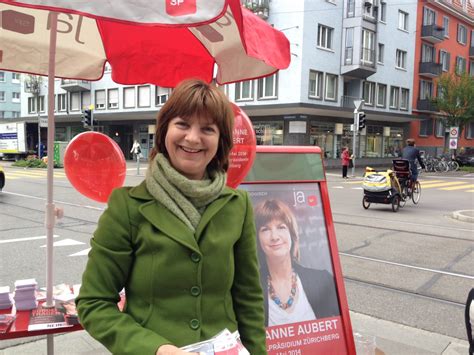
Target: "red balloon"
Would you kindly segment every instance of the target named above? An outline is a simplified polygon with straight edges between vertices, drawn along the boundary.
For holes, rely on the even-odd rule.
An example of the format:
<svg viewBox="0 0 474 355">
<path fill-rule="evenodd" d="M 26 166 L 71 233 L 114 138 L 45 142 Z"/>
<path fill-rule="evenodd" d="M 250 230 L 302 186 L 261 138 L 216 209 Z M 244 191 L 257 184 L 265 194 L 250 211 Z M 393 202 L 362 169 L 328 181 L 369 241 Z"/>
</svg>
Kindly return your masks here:
<svg viewBox="0 0 474 355">
<path fill-rule="evenodd" d="M 87 197 L 100 202 L 107 202 L 109 196 L 113 189 L 122 186 L 126 175 L 126 165 L 124 156 L 117 143 L 107 136 L 101 133 L 95 132 L 83 132 L 72 139 L 65 150 L 64 161 L 65 172 L 67 177 L 76 190 Z"/>
<path fill-rule="evenodd" d="M 234 114 L 233 147 L 230 153 L 230 163 L 227 175 L 227 185 L 235 189 L 244 179 L 251 168 L 255 159 L 256 153 L 256 138 L 252 123 L 249 118 L 240 107 L 232 103 L 232 106 Z"/>
</svg>

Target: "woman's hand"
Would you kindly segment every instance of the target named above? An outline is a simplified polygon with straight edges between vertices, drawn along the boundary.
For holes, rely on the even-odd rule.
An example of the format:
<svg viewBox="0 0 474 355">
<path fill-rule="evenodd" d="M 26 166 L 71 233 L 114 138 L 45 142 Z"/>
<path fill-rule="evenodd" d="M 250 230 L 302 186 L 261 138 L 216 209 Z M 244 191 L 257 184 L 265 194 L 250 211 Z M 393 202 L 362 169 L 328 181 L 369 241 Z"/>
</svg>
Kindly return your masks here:
<svg viewBox="0 0 474 355">
<path fill-rule="evenodd" d="M 167 344 L 166 344 L 159 347 L 156 353 L 156 355 L 188 355 L 192 354 L 195 355 L 199 355 L 199 354 L 195 352 L 191 353 L 184 351 L 173 345 Z"/>
</svg>

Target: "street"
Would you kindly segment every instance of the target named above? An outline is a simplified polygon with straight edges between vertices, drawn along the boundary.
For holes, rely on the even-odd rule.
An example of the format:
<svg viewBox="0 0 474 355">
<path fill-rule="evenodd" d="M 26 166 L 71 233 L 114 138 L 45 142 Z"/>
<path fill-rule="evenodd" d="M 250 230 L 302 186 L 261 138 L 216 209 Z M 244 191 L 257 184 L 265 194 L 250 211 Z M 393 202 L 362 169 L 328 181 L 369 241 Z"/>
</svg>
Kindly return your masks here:
<svg viewBox="0 0 474 355">
<path fill-rule="evenodd" d="M 327 175 L 331 206 L 349 306 L 352 311 L 465 340 L 465 331 L 463 318 L 464 304 L 469 289 L 474 286 L 474 224 L 451 218 L 452 211 L 473 209 L 474 177 L 464 174 L 449 175 L 423 174 L 420 178 L 422 185 L 421 199 L 418 205 L 409 202 L 395 214 L 389 205 L 371 205 L 368 211 L 362 208 L 361 177 L 343 180 L 338 171 L 329 171 Z M 11 167 L 9 162 L 1 162 L 7 176 L 6 185 L 0 196 L 0 243 L 1 253 L 0 286 L 8 285 L 12 288 L 16 279 L 36 278 L 39 285 L 45 286 L 46 260 L 44 217 L 46 190 L 46 171 Z M 54 283 L 79 284 L 86 261 L 90 238 L 105 204 L 97 203 L 79 194 L 68 182 L 63 169 L 55 169 L 55 184 L 54 195 L 56 206 L 64 208 L 64 216 L 55 226 Z M 146 164 L 142 164 L 140 177 L 136 175 L 136 168 L 129 163 L 125 185 L 137 185 L 144 177 Z"/>
</svg>

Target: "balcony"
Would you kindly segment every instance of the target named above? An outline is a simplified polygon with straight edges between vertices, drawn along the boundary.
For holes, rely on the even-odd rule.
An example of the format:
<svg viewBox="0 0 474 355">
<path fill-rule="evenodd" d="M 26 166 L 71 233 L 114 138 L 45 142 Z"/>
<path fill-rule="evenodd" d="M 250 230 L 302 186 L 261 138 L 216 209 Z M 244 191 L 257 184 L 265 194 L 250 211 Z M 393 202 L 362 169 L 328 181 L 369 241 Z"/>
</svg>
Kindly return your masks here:
<svg viewBox="0 0 474 355">
<path fill-rule="evenodd" d="M 442 65 L 437 63 L 431 62 L 420 62 L 419 69 L 419 75 L 427 76 L 432 78 L 437 77 L 441 74 L 442 70 Z"/>
<path fill-rule="evenodd" d="M 261 18 L 265 20 L 267 20 L 269 16 L 269 0 L 245 0 L 241 1 L 243 6 Z"/>
<path fill-rule="evenodd" d="M 438 112 L 438 111 L 435 104 L 430 100 L 432 99 L 418 99 L 417 102 L 417 110 L 419 111 L 434 112 Z"/>
<path fill-rule="evenodd" d="M 351 47 L 345 49 L 344 54 L 344 58 L 343 65 L 340 72 L 344 75 L 361 79 L 365 79 L 376 72 L 375 57 L 375 51 L 371 49 L 365 48 L 361 48 L 361 57 L 360 61 L 353 60 L 354 54 L 353 48 Z"/>
<path fill-rule="evenodd" d="M 474 45 L 471 45 L 470 49 L 469 50 L 469 56 L 472 60 L 474 57 Z"/>
<path fill-rule="evenodd" d="M 62 79 L 61 82 L 61 88 L 67 91 L 72 92 L 89 91 L 91 90 L 91 86 L 90 81 L 80 80 L 76 80 Z"/>
<path fill-rule="evenodd" d="M 444 28 L 439 26 L 435 24 L 430 24 L 432 25 L 426 25 L 422 26 L 421 34 L 421 38 L 426 41 L 435 44 L 440 42 L 444 40 Z"/>
</svg>

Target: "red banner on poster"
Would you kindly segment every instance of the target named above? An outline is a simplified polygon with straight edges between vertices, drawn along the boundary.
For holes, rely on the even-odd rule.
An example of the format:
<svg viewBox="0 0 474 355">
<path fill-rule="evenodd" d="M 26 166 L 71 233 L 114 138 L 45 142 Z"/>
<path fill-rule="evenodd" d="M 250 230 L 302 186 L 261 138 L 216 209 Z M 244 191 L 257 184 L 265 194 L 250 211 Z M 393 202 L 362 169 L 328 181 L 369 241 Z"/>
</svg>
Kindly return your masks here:
<svg viewBox="0 0 474 355">
<path fill-rule="evenodd" d="M 267 345 L 267 350 L 269 354 L 280 355 L 284 355 L 325 354 L 342 354 L 346 353 L 346 346 L 342 328 L 341 317 L 333 317 L 323 319 L 270 327 L 266 329 Z"/>
</svg>

